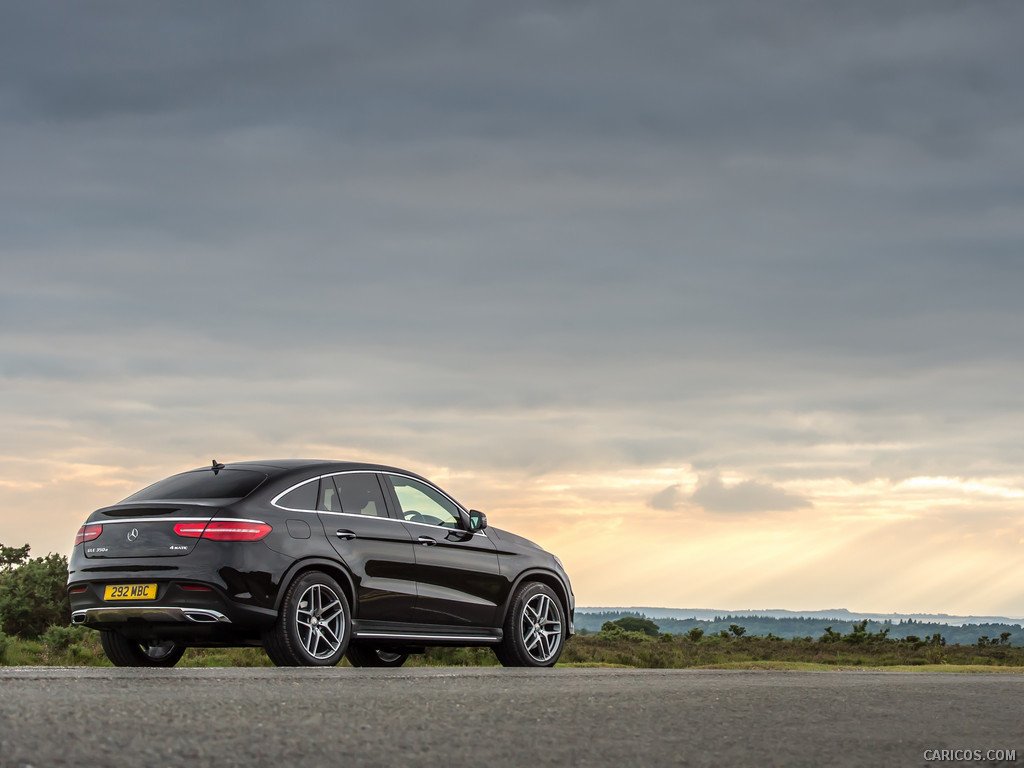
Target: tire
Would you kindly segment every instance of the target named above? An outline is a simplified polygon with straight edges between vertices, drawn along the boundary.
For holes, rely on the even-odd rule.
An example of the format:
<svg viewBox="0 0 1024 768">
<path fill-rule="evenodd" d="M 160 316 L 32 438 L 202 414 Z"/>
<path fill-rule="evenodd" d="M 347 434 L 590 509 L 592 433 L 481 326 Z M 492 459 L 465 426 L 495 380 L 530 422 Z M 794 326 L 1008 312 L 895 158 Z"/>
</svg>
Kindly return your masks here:
<svg viewBox="0 0 1024 768">
<path fill-rule="evenodd" d="M 311 571 L 302 574 L 289 585 L 282 600 L 277 622 L 263 634 L 263 647 L 276 666 L 332 666 L 338 663 L 347 650 L 351 633 L 351 616 L 348 600 L 336 580 L 323 572 Z"/>
<path fill-rule="evenodd" d="M 563 609 L 556 593 L 548 586 L 539 582 L 526 582 L 518 588 L 512 599 L 503 629 L 503 641 L 493 650 L 501 664 L 508 667 L 551 667 L 556 663 L 564 647 L 566 623 Z"/>
<path fill-rule="evenodd" d="M 346 655 L 353 667 L 383 667 L 394 668 L 401 667 L 408 658 L 409 654 L 377 648 L 353 641 L 349 646 Z"/>
<path fill-rule="evenodd" d="M 128 639 L 116 631 L 102 630 L 100 634 L 101 645 L 107 657 L 117 667 L 163 667 L 167 668 L 175 666 L 186 650 L 186 646 L 172 641 L 141 641 Z"/>
</svg>

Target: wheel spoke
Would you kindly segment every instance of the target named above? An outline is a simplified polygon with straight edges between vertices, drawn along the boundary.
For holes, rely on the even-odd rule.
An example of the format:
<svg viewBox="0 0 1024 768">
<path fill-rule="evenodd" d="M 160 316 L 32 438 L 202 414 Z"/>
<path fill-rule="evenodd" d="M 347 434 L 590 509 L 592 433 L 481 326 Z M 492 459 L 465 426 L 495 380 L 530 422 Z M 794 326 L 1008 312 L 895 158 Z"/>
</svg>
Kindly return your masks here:
<svg viewBox="0 0 1024 768">
<path fill-rule="evenodd" d="M 313 607 L 313 614 L 319 616 L 321 612 L 322 598 L 322 589 L 320 585 L 314 585 L 312 599 Z"/>
<path fill-rule="evenodd" d="M 552 619 L 552 613 L 554 613 L 554 604 L 549 598 L 546 602 L 544 614 L 542 618 L 542 622 L 550 622 Z"/>
<path fill-rule="evenodd" d="M 531 630 L 529 634 L 524 637 L 524 644 L 527 648 L 529 650 L 535 647 L 541 640 L 541 633 L 535 630 Z"/>
<path fill-rule="evenodd" d="M 333 607 L 337 606 L 336 610 L 328 616 L 321 616 L 321 621 L 326 622 L 333 622 L 335 619 L 343 614 L 343 608 L 338 601 L 329 606 L 325 611 Z"/>
<path fill-rule="evenodd" d="M 545 656 L 548 657 L 553 653 L 557 644 L 558 637 L 549 633 L 545 633 L 545 639 L 546 643 Z"/>
<path fill-rule="evenodd" d="M 325 624 L 318 627 L 321 635 L 331 646 L 331 652 L 334 652 L 340 644 L 340 640 L 335 632 L 330 627 Z"/>
</svg>

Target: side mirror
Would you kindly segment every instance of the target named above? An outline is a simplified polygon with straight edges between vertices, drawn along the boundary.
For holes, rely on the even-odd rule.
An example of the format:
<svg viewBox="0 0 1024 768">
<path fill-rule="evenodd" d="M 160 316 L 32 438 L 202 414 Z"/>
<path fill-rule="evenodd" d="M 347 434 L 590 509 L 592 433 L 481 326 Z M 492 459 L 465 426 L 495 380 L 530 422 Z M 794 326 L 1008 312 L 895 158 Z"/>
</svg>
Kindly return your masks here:
<svg viewBox="0 0 1024 768">
<path fill-rule="evenodd" d="M 485 514 L 477 510 L 470 510 L 469 514 L 470 522 L 469 528 L 470 532 L 476 532 L 482 530 L 487 527 L 487 519 Z"/>
</svg>

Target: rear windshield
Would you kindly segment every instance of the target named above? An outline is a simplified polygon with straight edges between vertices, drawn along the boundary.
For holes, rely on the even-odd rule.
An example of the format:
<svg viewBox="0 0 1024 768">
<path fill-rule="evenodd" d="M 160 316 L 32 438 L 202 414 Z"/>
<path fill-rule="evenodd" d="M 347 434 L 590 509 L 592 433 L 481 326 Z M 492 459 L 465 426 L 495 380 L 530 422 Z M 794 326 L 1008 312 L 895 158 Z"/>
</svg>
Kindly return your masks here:
<svg viewBox="0 0 1024 768">
<path fill-rule="evenodd" d="M 124 501 L 196 499 L 223 498 L 241 498 L 247 496 L 266 480 L 267 474 L 246 470 L 223 469 L 216 473 L 211 469 L 187 472 L 164 479 L 128 497 Z"/>
</svg>

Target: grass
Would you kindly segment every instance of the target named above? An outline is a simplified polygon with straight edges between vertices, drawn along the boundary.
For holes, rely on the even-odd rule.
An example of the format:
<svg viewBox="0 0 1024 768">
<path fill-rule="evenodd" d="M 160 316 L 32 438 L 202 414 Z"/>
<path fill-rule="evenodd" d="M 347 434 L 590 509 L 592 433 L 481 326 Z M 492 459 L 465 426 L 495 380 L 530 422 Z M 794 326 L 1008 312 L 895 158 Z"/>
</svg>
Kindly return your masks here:
<svg viewBox="0 0 1024 768">
<path fill-rule="evenodd" d="M 848 669 L 914 671 L 1024 673 L 1024 648 L 1015 646 L 969 646 L 916 643 L 878 638 L 831 639 L 827 642 L 804 639 L 786 640 L 770 637 L 706 637 L 698 639 L 668 635 L 653 638 L 634 632 L 601 632 L 594 635 L 572 637 L 567 643 L 558 666 L 588 668 L 666 668 L 773 670 L 825 670 Z M 100 646 L 98 633 L 81 627 L 52 627 L 35 640 L 0 636 L 0 665 L 111 666 Z M 178 665 L 194 667 L 247 667 L 272 666 L 261 648 L 225 648 L 221 649 L 189 649 Z M 424 654 L 410 657 L 407 666 L 496 666 L 498 662 L 491 650 L 480 648 L 431 648 Z"/>
<path fill-rule="evenodd" d="M 695 669 L 730 670 L 815 671 L 823 672 L 836 671 L 869 671 L 935 673 L 989 673 L 1024 674 L 1024 666 L 968 665 L 935 664 L 921 665 L 857 666 L 842 666 L 810 662 L 760 661 L 748 661 L 706 665 Z"/>
</svg>

